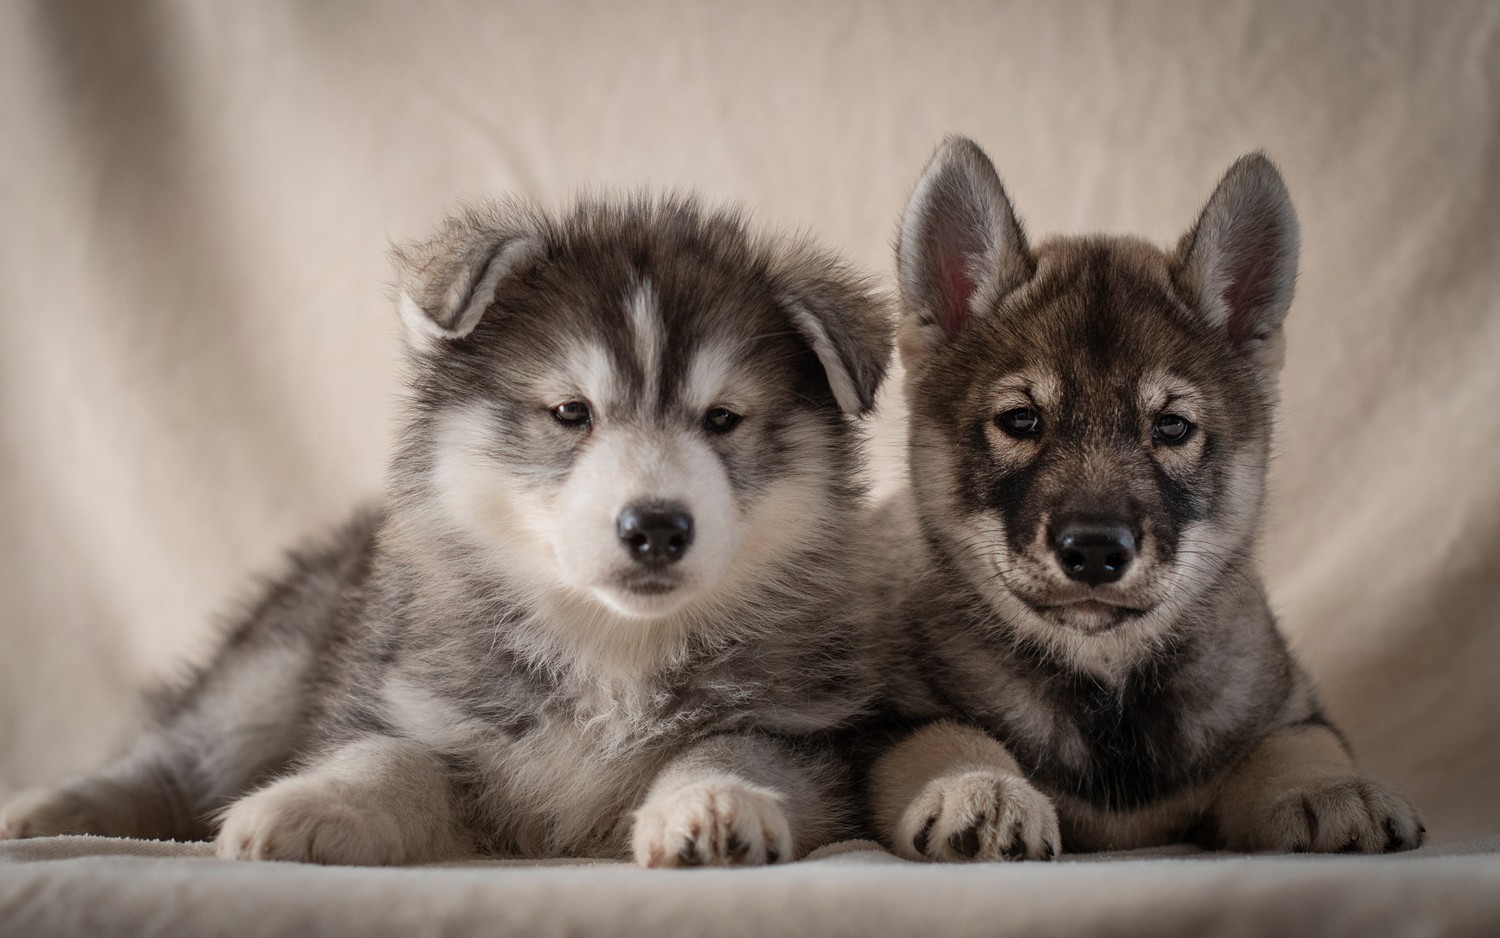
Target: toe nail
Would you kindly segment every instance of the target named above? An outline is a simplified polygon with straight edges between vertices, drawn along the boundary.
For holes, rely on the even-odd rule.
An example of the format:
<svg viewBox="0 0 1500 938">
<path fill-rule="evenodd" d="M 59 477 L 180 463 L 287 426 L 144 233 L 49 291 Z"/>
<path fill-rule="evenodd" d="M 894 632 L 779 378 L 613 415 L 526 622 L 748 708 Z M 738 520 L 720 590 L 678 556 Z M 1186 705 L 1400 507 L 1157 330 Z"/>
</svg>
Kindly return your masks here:
<svg viewBox="0 0 1500 938">
<path fill-rule="evenodd" d="M 926 855 L 932 829 L 934 828 L 937 818 L 934 816 L 929 818 L 924 826 L 913 838 L 913 846 L 918 854 Z"/>
<path fill-rule="evenodd" d="M 971 827 L 960 832 L 956 832 L 949 837 L 948 845 L 954 853 L 971 858 L 977 856 L 979 845 L 978 832 Z"/>
<path fill-rule="evenodd" d="M 962 842 L 963 853 L 967 856 L 972 857 L 977 856 L 980 846 L 978 829 L 974 828 L 970 828 L 964 831 Z"/>
<path fill-rule="evenodd" d="M 1387 836 L 1384 848 L 1385 852 L 1390 852 L 1400 849 L 1403 840 L 1398 831 L 1396 825 L 1394 818 L 1386 818 L 1383 827 Z"/>
</svg>

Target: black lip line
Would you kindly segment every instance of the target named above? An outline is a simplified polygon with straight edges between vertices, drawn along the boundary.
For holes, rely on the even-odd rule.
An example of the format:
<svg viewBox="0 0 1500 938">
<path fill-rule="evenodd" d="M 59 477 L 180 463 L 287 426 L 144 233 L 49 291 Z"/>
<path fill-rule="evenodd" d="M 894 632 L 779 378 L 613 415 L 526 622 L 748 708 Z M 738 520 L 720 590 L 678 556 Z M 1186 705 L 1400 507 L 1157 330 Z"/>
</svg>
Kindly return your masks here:
<svg viewBox="0 0 1500 938">
<path fill-rule="evenodd" d="M 621 584 L 623 589 L 634 594 L 644 596 L 659 596 L 668 594 L 678 589 L 680 584 L 658 581 L 635 584 Z"/>
<path fill-rule="evenodd" d="M 1046 606 L 1042 608 L 1058 611 L 1064 610 L 1087 603 L 1093 603 L 1107 607 L 1117 614 L 1127 617 L 1134 617 L 1144 615 L 1147 610 L 1131 607 L 1118 605 L 1101 600 L 1088 599 Z"/>
<path fill-rule="evenodd" d="M 1050 618 L 1052 614 L 1072 604 L 1087 602 L 1095 602 L 1110 606 L 1117 611 L 1118 615 L 1105 629 L 1112 629 L 1126 621 L 1148 615 L 1156 605 L 1143 609 L 1114 605 L 1100 600 L 1087 598 L 1076 600 L 1072 603 L 1059 605 L 1044 605 L 1010 588 L 1002 576 L 997 578 L 1005 588 L 1006 592 L 1017 599 L 1039 617 Z"/>
<path fill-rule="evenodd" d="M 1045 605 L 1034 601 L 1027 597 L 1012 593 L 1036 614 L 1045 616 L 1066 609 L 1071 605 L 1076 605 L 1087 602 L 1093 602 L 1108 606 L 1116 612 L 1121 620 L 1139 617 L 1147 614 L 1150 610 L 1114 605 L 1098 599 L 1082 599 L 1064 604 Z"/>
</svg>

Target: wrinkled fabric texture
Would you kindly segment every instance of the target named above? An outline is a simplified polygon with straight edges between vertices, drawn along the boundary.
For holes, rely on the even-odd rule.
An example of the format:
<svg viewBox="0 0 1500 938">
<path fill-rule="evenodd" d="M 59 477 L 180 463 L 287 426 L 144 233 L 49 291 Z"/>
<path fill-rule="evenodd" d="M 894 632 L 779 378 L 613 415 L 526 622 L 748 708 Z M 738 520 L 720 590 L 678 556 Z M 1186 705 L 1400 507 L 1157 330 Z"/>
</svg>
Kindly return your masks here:
<svg viewBox="0 0 1500 938">
<path fill-rule="evenodd" d="M 1500 5 L 1488 2 L 956 3 L 455 3 L 13 3 L 0 5 L 0 701 L 0 795 L 96 765 L 124 746 L 141 715 L 137 692 L 210 646 L 214 622 L 288 544 L 326 528 L 380 488 L 397 405 L 401 327 L 386 295 L 388 243 L 424 233 L 456 200 L 515 192 L 555 206 L 581 190 L 686 187 L 748 207 L 764 224 L 815 234 L 891 283 L 894 222 L 921 165 L 944 132 L 965 132 L 989 150 L 1032 236 L 1104 230 L 1173 244 L 1235 156 L 1261 147 L 1281 166 L 1303 223 L 1302 271 L 1291 315 L 1263 565 L 1271 604 L 1364 765 L 1410 795 L 1439 845 L 1499 835 L 1500 657 Z M 1030 901 L 1092 922 L 1179 906 L 1186 930 L 1210 930 L 1222 909 L 1184 897 L 1194 882 L 1246 914 L 1266 899 L 1311 902 L 1306 872 L 1337 894 L 1392 909 L 1408 873 L 1438 908 L 1497 871 L 1492 857 L 1237 861 L 980 870 L 889 865 L 863 857 L 767 873 L 651 879 L 612 869 L 599 904 L 695 903 L 703 882 L 762 924 L 817 907 L 877 923 L 891 891 L 936 911 L 971 893 L 1018 922 L 1042 923 Z M 102 900 L 114 884 L 160 883 L 161 902 L 211 902 L 234 882 L 261 896 L 299 879 L 370 912 L 430 887 L 425 910 L 480 896 L 532 895 L 539 905 L 566 901 L 580 870 L 401 874 L 206 866 L 180 859 L 109 858 L 10 865 L 8 907 Z M 895 378 L 871 427 L 880 490 L 900 483 L 902 407 Z"/>
<path fill-rule="evenodd" d="M 159 936 L 355 935 L 359 936 L 639 934 L 657 936 L 806 935 L 827 938 L 887 934 L 964 936 L 1109 935 L 1115 936 L 1344 935 L 1416 934 L 1415 923 L 1435 924 L 1449 934 L 1492 934 L 1500 915 L 1500 838 L 1446 844 L 1395 856 L 1267 858 L 1164 852 L 1066 857 L 1055 863 L 932 865 L 902 861 L 867 841 L 849 841 L 820 851 L 799 864 L 753 869 L 644 870 L 608 861 L 476 862 L 395 869 L 367 869 L 216 860 L 207 846 L 67 837 L 0 844 L 0 933 L 34 936 L 53 934 Z"/>
</svg>

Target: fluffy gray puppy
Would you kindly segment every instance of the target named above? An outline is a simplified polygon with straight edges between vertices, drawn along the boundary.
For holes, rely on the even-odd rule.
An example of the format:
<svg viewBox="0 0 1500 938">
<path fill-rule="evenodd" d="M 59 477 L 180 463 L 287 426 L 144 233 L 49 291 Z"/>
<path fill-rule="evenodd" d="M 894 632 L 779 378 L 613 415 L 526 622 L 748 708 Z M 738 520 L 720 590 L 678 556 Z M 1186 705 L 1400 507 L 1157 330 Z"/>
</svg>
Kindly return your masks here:
<svg viewBox="0 0 1500 938">
<path fill-rule="evenodd" d="M 891 352 L 884 301 L 844 264 L 805 242 L 753 236 L 734 213 L 704 210 L 689 199 L 589 201 L 559 218 L 516 203 L 460 212 L 427 240 L 395 251 L 400 308 L 409 332 L 409 395 L 385 496 L 321 546 L 300 552 L 233 625 L 210 663 L 161 699 L 157 720 L 127 755 L 97 773 L 21 796 L 0 815 L 0 837 L 80 832 L 135 837 L 215 838 L 220 856 L 363 864 L 412 863 L 472 854 L 633 856 L 640 865 L 756 864 L 789 860 L 848 832 L 849 794 L 841 765 L 816 738 L 860 712 L 874 683 L 865 672 L 851 583 L 863 494 L 856 417 L 870 408 Z"/>
</svg>

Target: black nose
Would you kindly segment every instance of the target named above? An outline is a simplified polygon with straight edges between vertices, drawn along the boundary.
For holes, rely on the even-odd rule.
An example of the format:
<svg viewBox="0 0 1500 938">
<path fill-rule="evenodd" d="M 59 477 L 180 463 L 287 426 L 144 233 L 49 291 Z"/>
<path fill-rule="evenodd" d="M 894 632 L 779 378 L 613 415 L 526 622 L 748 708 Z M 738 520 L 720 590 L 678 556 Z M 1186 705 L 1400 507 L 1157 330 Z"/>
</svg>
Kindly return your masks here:
<svg viewBox="0 0 1500 938">
<path fill-rule="evenodd" d="M 1095 586 L 1120 580 L 1135 557 L 1136 548 L 1134 535 L 1128 525 L 1112 522 L 1071 522 L 1061 526 L 1054 535 L 1054 545 L 1057 557 L 1066 575 L 1071 579 Z"/>
<path fill-rule="evenodd" d="M 693 541 L 693 523 L 691 515 L 680 505 L 672 504 L 648 503 L 629 506 L 620 515 L 617 522 L 617 533 L 621 543 L 632 558 L 643 565 L 659 567 L 677 562 L 687 551 Z"/>
</svg>

